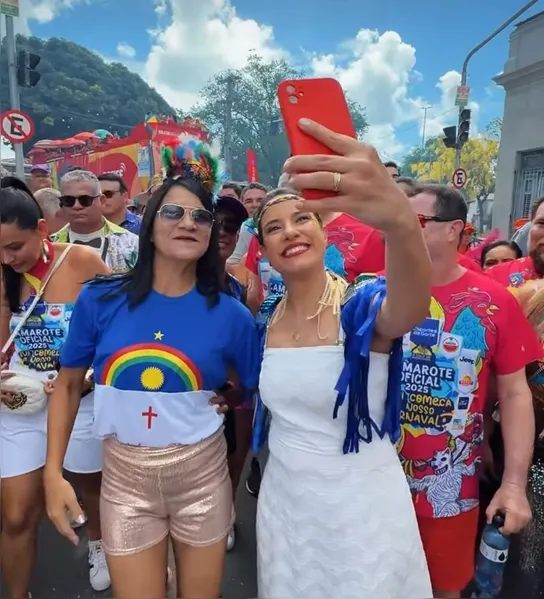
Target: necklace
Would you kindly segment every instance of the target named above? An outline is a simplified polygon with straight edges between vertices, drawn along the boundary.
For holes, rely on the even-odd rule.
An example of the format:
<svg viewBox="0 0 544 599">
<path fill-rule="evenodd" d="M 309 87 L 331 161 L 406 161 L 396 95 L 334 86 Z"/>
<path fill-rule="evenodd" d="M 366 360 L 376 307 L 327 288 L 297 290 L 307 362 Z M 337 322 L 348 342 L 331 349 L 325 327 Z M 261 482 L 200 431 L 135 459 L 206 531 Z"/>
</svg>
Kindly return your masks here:
<svg viewBox="0 0 544 599">
<path fill-rule="evenodd" d="M 335 316 L 339 316 L 341 301 L 347 286 L 346 281 L 327 272 L 325 284 L 323 291 L 317 302 L 317 309 L 315 313 L 310 316 L 306 317 L 305 322 L 317 318 L 317 334 L 320 341 L 327 339 L 327 334 L 323 335 L 321 329 L 321 316 L 325 309 L 332 307 Z M 273 315 L 269 326 L 275 324 L 285 313 L 288 297 L 288 292 L 287 292 Z M 301 336 L 300 330 L 295 329 L 292 334 L 292 340 L 297 344 L 299 343 Z"/>
</svg>

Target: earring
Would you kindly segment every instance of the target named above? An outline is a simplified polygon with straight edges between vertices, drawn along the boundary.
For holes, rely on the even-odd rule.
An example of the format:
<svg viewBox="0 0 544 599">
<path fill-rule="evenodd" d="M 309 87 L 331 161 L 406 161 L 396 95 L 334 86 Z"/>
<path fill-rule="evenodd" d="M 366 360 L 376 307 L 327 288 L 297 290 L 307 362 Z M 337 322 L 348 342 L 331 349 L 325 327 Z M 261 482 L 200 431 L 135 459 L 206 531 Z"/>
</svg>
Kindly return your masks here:
<svg viewBox="0 0 544 599">
<path fill-rule="evenodd" d="M 49 247 L 45 240 L 44 240 L 42 248 L 42 259 L 45 265 L 49 263 Z"/>
</svg>

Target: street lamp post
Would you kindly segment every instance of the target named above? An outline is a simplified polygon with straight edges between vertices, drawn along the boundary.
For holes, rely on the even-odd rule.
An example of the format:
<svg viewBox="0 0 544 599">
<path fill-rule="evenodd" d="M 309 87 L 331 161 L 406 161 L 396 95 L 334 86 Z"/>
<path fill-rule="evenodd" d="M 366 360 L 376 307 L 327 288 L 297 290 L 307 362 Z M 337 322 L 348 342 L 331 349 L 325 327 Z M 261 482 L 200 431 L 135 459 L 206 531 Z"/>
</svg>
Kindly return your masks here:
<svg viewBox="0 0 544 599">
<path fill-rule="evenodd" d="M 485 46 L 513 22 L 539 1 L 537 0 L 531 0 L 498 28 L 469 52 L 464 61 L 461 74 L 461 87 L 465 87 L 467 82 L 467 76 L 468 64 L 470 60 L 479 50 Z M 457 144 L 455 158 L 455 170 L 460 167 L 462 148 L 462 144 Z M 460 106 L 459 109 L 459 114 L 460 116 L 464 107 Z"/>
</svg>

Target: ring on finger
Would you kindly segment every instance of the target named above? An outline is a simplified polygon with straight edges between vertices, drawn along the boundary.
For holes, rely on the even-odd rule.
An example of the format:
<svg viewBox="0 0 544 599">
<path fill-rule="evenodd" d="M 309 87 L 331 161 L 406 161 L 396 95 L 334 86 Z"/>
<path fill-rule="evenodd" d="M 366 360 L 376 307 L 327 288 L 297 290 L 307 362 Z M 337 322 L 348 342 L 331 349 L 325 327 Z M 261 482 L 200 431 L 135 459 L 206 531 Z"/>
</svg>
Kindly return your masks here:
<svg viewBox="0 0 544 599">
<path fill-rule="evenodd" d="M 340 189 L 342 175 L 338 172 L 334 172 L 333 175 L 333 192 L 338 193 Z"/>
</svg>

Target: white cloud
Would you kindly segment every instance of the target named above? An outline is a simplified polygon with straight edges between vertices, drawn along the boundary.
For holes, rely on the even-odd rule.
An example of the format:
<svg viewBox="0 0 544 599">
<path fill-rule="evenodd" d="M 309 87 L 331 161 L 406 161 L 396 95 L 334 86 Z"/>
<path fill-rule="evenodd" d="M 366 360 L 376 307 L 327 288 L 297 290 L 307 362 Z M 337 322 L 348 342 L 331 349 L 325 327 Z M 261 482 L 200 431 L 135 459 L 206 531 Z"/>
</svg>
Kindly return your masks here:
<svg viewBox="0 0 544 599">
<path fill-rule="evenodd" d="M 122 42 L 117 45 L 116 52 L 123 58 L 134 59 L 136 55 L 136 50 L 130 45 L 126 43 Z"/>
<path fill-rule="evenodd" d="M 79 5 L 103 1 L 101 0 L 19 0 L 20 15 L 14 22 L 16 33 L 20 33 L 26 35 L 30 35 L 30 21 L 36 21 L 39 23 L 48 23 L 55 19 L 59 14 L 66 10 L 75 9 Z M 1 29 L 4 30 L 4 25 Z"/>
<path fill-rule="evenodd" d="M 391 31 L 380 33 L 373 30 L 361 29 L 353 39 L 342 43 L 337 53 L 324 55 L 316 54 L 311 57 L 311 67 L 316 76 L 332 76 L 337 78 L 351 97 L 365 107 L 370 126 L 366 138 L 386 157 L 396 157 L 408 149 L 396 138 L 399 132 L 413 130 L 423 133 L 424 107 L 428 107 L 426 125 L 426 136 L 437 135 L 446 124 L 455 123 L 455 92 L 460 80 L 460 75 L 453 71 L 444 74 L 437 84 L 440 94 L 439 103 L 433 103 L 411 92 L 412 85 L 421 81 L 424 77 L 416 68 L 416 49 L 402 40 L 398 33 Z M 472 102 L 473 120 L 477 119 L 478 105 Z"/>
<path fill-rule="evenodd" d="M 243 68 L 249 55 L 254 52 L 268 59 L 285 54 L 275 44 L 272 28 L 258 23 L 254 20 L 240 18 L 228 0 L 155 0 L 156 10 L 161 17 L 169 16 L 168 22 L 150 31 L 154 41 L 145 66 L 145 78 L 173 106 L 187 110 L 194 104 L 198 97 L 198 92 L 211 76 L 223 70 Z"/>
</svg>

